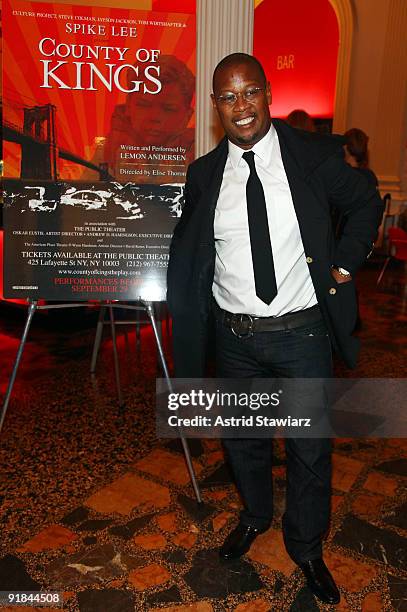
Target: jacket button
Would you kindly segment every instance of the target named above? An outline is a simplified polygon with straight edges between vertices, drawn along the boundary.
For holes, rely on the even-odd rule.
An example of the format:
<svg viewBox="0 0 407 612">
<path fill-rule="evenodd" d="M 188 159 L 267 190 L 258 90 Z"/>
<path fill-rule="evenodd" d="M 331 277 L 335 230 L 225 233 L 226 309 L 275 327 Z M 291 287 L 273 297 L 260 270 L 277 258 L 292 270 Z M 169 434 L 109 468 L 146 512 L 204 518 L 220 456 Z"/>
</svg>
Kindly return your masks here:
<svg viewBox="0 0 407 612">
<path fill-rule="evenodd" d="M 306 262 L 309 264 L 313 262 L 313 258 L 309 256 L 307 257 L 306 258 Z"/>
<path fill-rule="evenodd" d="M 336 288 L 333 288 L 333 287 L 329 289 L 329 294 L 334 295 L 336 294 Z"/>
</svg>

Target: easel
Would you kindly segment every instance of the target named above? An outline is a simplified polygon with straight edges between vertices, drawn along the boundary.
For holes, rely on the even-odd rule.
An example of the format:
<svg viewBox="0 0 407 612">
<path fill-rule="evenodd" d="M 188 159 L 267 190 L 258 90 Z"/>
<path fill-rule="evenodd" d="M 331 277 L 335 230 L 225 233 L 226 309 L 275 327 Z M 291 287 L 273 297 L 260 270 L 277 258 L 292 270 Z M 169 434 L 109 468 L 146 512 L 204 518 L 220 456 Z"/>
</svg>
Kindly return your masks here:
<svg viewBox="0 0 407 612">
<path fill-rule="evenodd" d="M 138 311 L 142 310 L 146 311 L 153 329 L 161 364 L 170 392 L 172 392 L 171 380 L 165 358 L 154 312 L 153 302 L 141 300 L 142 306 L 134 306 L 117 302 L 111 302 L 101 303 L 101 310 L 97 326 L 91 364 L 91 373 L 95 369 L 98 352 L 100 345 L 106 308 L 109 312 L 110 325 L 113 344 L 113 350 L 115 375 L 119 404 L 123 405 L 122 393 L 121 389 L 119 364 L 117 348 L 115 324 L 113 308 L 120 308 Z M 13 368 L 0 414 L 0 434 L 2 429 L 16 377 L 28 335 L 35 312 L 41 310 L 50 310 L 83 307 L 87 302 L 77 303 L 51 304 L 39 305 L 37 300 L 29 300 L 29 306 L 26 321 Z M 191 481 L 198 504 L 203 502 L 201 496 L 187 441 L 180 431 L 180 437 Z"/>
<path fill-rule="evenodd" d="M 115 325 L 129 325 L 134 324 L 136 327 L 136 346 L 140 347 L 140 332 L 139 328 L 141 324 L 147 324 L 147 321 L 141 322 L 139 316 L 136 320 L 132 320 L 117 321 L 114 317 L 113 307 L 135 311 L 138 316 L 141 311 L 148 313 L 151 324 L 153 318 L 155 321 L 154 310 L 154 304 L 151 302 L 152 313 L 150 313 L 145 302 L 139 302 L 143 305 L 131 305 L 118 302 L 101 304 L 92 353 L 90 369 L 90 373 L 94 374 L 96 369 L 96 365 L 102 338 L 104 325 L 110 325 L 113 344 L 113 350 L 116 386 L 119 406 L 123 406 L 123 399 L 120 378 L 120 373 L 116 341 Z M 158 340 L 157 342 L 158 351 L 161 365 L 164 357 L 160 350 L 162 343 L 162 337 L 159 326 L 157 328 Z M 106 320 L 106 315 L 107 311 L 109 315 L 108 320 Z M 153 317 L 149 315 L 153 313 Z"/>
</svg>

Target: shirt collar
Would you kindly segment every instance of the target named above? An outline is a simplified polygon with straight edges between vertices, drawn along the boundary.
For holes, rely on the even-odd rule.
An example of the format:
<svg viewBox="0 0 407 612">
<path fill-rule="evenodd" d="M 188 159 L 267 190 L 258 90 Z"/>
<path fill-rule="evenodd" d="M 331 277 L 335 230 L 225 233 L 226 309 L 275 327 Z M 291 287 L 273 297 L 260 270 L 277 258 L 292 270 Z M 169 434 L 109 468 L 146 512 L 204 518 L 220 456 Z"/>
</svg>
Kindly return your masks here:
<svg viewBox="0 0 407 612">
<path fill-rule="evenodd" d="M 264 165 L 268 165 L 271 159 L 274 143 L 277 135 L 274 127 L 272 123 L 269 130 L 263 138 L 252 147 L 252 149 L 256 156 L 262 161 Z M 242 156 L 245 150 L 228 140 L 228 156 L 233 168 L 237 168 L 242 158 Z"/>
</svg>

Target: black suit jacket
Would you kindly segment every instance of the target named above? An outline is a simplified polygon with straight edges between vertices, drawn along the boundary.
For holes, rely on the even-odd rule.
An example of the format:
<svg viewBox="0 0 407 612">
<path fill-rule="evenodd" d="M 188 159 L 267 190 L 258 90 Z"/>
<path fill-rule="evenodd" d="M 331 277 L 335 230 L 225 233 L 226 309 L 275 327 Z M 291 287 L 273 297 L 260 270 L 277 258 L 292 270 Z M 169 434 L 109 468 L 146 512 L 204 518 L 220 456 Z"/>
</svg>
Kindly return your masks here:
<svg viewBox="0 0 407 612">
<path fill-rule="evenodd" d="M 352 336 L 357 314 L 357 305 L 354 281 L 338 284 L 333 279 L 330 269 L 333 264 L 347 269 L 353 276 L 369 254 L 383 213 L 382 201 L 376 189 L 369 184 L 368 180 L 345 163 L 342 148 L 345 140 L 337 136 L 324 136 L 294 129 L 280 120 L 272 120 L 279 138 L 282 158 L 291 192 L 309 268 L 319 305 L 334 347 L 350 367 L 355 367 L 360 341 Z M 212 287 L 215 260 L 214 215 L 228 152 L 227 141 L 225 137 L 214 150 L 193 162 L 188 169 L 185 190 L 185 205 L 180 220 L 175 229 L 171 245 L 168 272 L 168 304 L 173 320 L 173 338 L 175 375 L 179 377 L 199 377 L 204 374 L 206 346 L 211 316 Z M 331 220 L 331 207 L 335 207 L 348 219 L 339 242 L 335 241 Z"/>
</svg>

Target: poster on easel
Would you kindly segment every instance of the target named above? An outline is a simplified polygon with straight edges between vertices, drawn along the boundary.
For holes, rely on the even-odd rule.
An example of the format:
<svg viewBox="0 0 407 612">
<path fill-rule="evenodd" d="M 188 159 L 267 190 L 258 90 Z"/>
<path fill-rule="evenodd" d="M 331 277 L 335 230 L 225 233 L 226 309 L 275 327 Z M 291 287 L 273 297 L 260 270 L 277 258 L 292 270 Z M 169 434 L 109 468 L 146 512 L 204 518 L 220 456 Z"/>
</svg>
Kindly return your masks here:
<svg viewBox="0 0 407 612">
<path fill-rule="evenodd" d="M 186 170 L 194 155 L 195 35 L 195 13 L 127 9 L 7 0 L 3 4 L 3 136 L 4 178 L 3 182 L 4 214 L 4 297 L 55 300 L 165 300 L 169 245 L 173 229 L 182 211 Z"/>
</svg>

